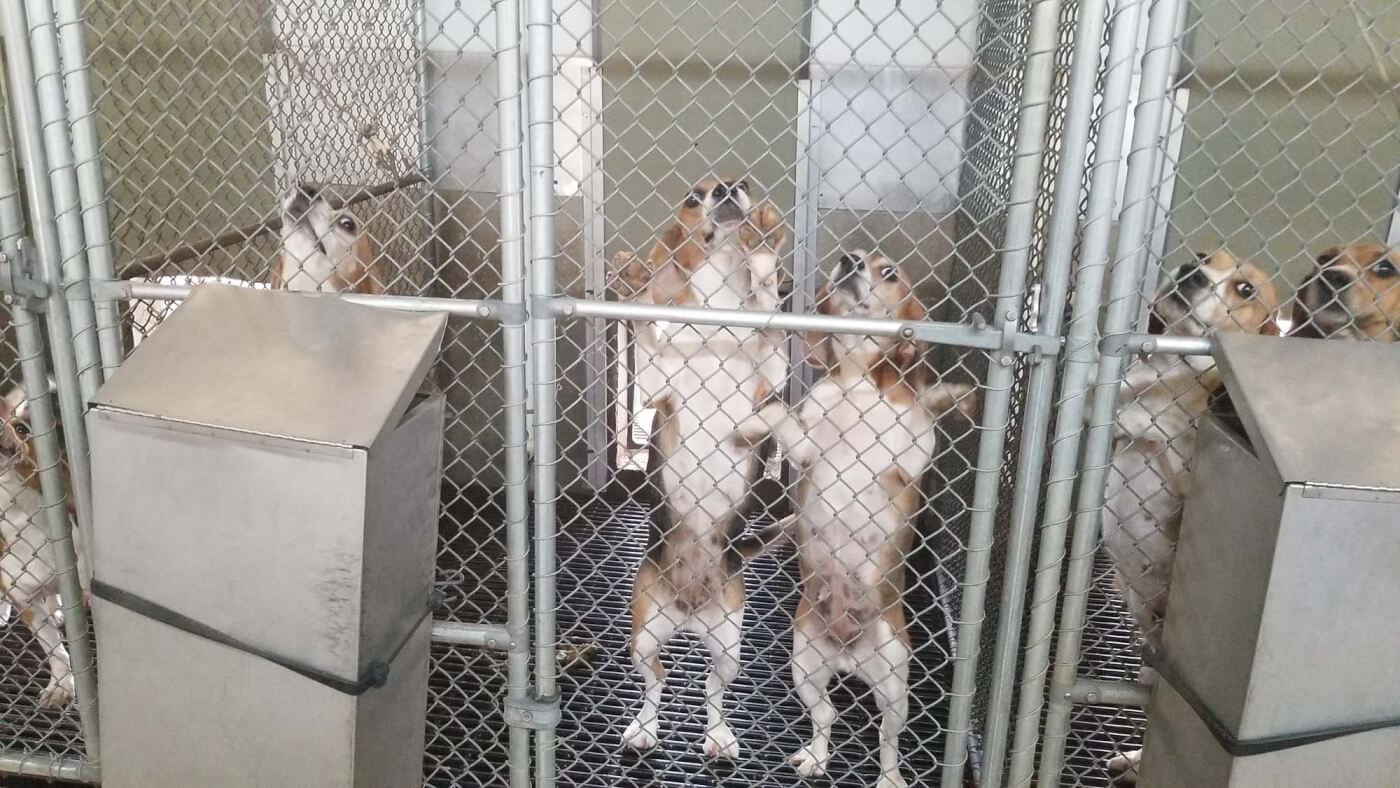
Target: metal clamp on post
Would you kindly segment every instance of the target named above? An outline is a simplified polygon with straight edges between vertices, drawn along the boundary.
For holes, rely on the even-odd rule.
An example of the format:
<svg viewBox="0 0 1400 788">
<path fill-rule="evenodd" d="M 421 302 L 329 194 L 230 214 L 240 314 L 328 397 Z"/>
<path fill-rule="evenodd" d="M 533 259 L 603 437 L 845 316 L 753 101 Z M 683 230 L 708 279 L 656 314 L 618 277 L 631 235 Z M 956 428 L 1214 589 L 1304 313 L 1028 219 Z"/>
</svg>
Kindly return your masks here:
<svg viewBox="0 0 1400 788">
<path fill-rule="evenodd" d="M 29 251 L 29 239 L 19 239 L 17 246 L 19 259 L 13 260 L 3 253 L 0 253 L 0 264 L 7 266 L 8 274 L 5 286 L 17 301 L 22 301 L 22 307 L 32 313 L 42 312 L 45 308 L 45 302 L 49 294 L 48 285 L 33 276 L 33 261 Z"/>
<path fill-rule="evenodd" d="M 507 696 L 503 708 L 503 718 L 508 726 L 539 730 L 552 730 L 558 726 L 561 717 L 559 696 L 556 694 L 548 698 L 538 698 L 532 695 L 522 696 Z"/>
<path fill-rule="evenodd" d="M 478 315 L 483 318 L 496 318 L 501 324 L 518 326 L 526 323 L 528 319 L 528 313 L 523 303 L 508 302 L 491 300 L 482 302 L 478 307 Z"/>
<path fill-rule="evenodd" d="M 533 294 L 530 297 L 530 313 L 543 316 L 555 316 L 560 310 L 556 308 L 555 303 L 561 300 L 558 296 Z M 566 303 L 562 311 L 564 316 L 572 315 L 573 311 Z"/>
</svg>

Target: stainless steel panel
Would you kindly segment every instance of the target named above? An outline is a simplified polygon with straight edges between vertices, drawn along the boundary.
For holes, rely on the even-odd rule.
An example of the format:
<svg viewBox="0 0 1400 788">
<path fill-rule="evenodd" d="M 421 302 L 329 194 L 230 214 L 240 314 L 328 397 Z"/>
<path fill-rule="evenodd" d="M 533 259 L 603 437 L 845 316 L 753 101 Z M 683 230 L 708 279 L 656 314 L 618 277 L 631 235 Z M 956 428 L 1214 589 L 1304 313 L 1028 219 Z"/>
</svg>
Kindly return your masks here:
<svg viewBox="0 0 1400 788">
<path fill-rule="evenodd" d="M 1376 387 L 1362 384 L 1360 380 L 1387 381 L 1400 380 L 1400 354 L 1386 343 L 1342 342 L 1293 338 L 1284 343 L 1274 338 L 1230 333 L 1218 334 L 1215 355 L 1224 380 L 1254 445 L 1276 465 L 1284 481 L 1395 489 L 1400 489 L 1400 453 L 1384 450 L 1400 444 L 1400 424 L 1393 397 L 1378 394 Z"/>
<path fill-rule="evenodd" d="M 1142 770 L 1138 784 L 1150 788 L 1350 788 L 1393 785 L 1400 770 L 1400 729 L 1374 731 L 1269 754 L 1234 759 L 1225 753 L 1185 702 L 1163 682 L 1154 691 Z"/>
<path fill-rule="evenodd" d="M 436 355 L 446 322 L 446 315 L 397 312 L 354 305 L 339 300 L 218 285 L 203 285 L 148 339 L 141 344 L 92 401 L 95 406 L 146 414 L 169 420 L 329 444 L 368 447 L 386 430 L 398 423 Z"/>
</svg>

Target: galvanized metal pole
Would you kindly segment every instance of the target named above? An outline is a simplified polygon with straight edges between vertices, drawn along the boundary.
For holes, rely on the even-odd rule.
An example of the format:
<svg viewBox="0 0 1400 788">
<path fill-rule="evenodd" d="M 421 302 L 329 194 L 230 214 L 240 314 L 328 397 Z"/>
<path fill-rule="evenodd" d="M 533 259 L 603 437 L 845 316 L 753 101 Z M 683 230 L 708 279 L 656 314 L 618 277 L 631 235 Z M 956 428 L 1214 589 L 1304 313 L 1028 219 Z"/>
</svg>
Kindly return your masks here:
<svg viewBox="0 0 1400 788">
<path fill-rule="evenodd" d="M 1028 787 L 1032 780 L 1059 585 L 1089 374 L 1096 358 L 1095 341 L 1121 155 L 1142 6 L 1147 0 L 1122 0 L 1115 12 L 1105 70 L 1102 106 L 1071 319 L 1048 476 L 1022 678 L 1008 784 Z M 1077 28 L 1065 133 L 1066 147 L 1058 174 L 1046 251 L 1050 259 L 1072 255 L 1077 238 L 1081 194 L 1098 81 L 1103 32 L 1110 0 L 1099 0 L 1083 5 Z"/>
<path fill-rule="evenodd" d="M 60 467 L 60 448 L 52 410 L 42 333 L 22 299 L 16 296 L 12 310 L 25 393 L 30 402 L 30 417 L 47 529 L 55 551 L 66 638 L 68 642 L 86 762 L 95 769 L 101 758 L 94 656 L 87 633 L 88 628 L 71 529 Z M 28 147 L 38 147 L 38 132 L 32 95 L 27 93 L 32 85 L 26 42 L 26 22 L 22 4 L 10 1 L 2 7 L 7 72 L 11 80 L 9 105 L 15 112 L 14 120 Z M 23 267 L 23 256 L 29 251 L 20 244 L 24 226 L 15 167 L 14 149 L 6 123 L 0 121 L 0 247 L 14 267 Z M 70 345 L 62 352 L 68 337 L 62 307 L 65 299 L 51 280 L 47 309 L 50 315 L 50 331 L 61 339 L 55 345 L 55 360 L 62 356 L 68 364 L 69 381 L 74 380 Z M 70 395 L 69 406 L 78 405 L 79 411 L 73 416 L 81 429 L 81 406 Z M 30 180 L 43 181 L 44 172 L 31 170 L 26 173 Z M 85 440 L 81 446 L 84 468 L 87 460 Z M 36 230 L 43 220 L 35 215 Z M 78 393 L 72 385 L 69 394 Z"/>
<path fill-rule="evenodd" d="M 84 38 L 79 0 L 55 0 L 54 7 L 64 69 L 65 92 L 72 138 L 74 162 L 86 249 L 88 274 L 94 279 L 112 279 L 115 275 L 105 188 L 102 171 L 100 146 L 96 128 L 94 98 L 89 78 L 89 64 Z M 94 293 L 93 298 L 103 379 L 121 363 L 124 354 L 121 335 L 121 310 L 113 300 L 100 298 Z"/>
<path fill-rule="evenodd" d="M 28 0 L 32 61 L 35 78 L 33 89 L 37 97 L 48 169 L 61 269 L 61 287 L 68 301 L 72 334 L 69 340 L 74 349 L 83 404 L 92 397 L 103 380 L 94 307 L 90 290 L 86 237 L 70 132 L 67 99 L 60 61 L 58 39 L 53 7 L 50 0 Z M 75 485 L 86 484 L 85 477 L 74 481 Z"/>
<path fill-rule="evenodd" d="M 553 0 L 527 0 L 527 60 L 530 194 L 531 302 L 531 332 L 534 397 L 534 433 L 535 619 L 536 639 L 535 668 L 537 700 L 548 703 L 556 700 L 556 587 L 557 409 L 556 320 L 548 300 L 558 295 L 555 277 L 555 205 L 553 73 Z M 536 788 L 553 788 L 556 784 L 556 736 L 552 726 L 536 732 Z"/>
<path fill-rule="evenodd" d="M 1009 348 L 995 351 L 987 378 L 967 552 L 942 779 L 942 788 L 961 788 L 967 756 L 981 632 L 985 617 L 985 604 L 1006 435 L 1009 424 L 1015 356 Z M 1034 221 L 1053 83 L 1054 57 L 1058 41 L 1060 0 L 1040 0 L 1033 9 L 1009 197 L 1003 257 L 993 322 L 1012 334 L 1019 328 L 1034 231 Z M 991 691 L 1008 696 L 1004 703 L 994 698 L 987 719 L 987 764 L 998 764 L 990 776 L 998 781 L 1009 718 L 1009 688 L 994 680 Z M 1049 399 L 1029 408 L 1023 418 L 1043 420 Z M 997 653 L 996 676 L 1009 670 L 1000 663 L 1008 659 L 1014 672 L 1015 653 Z M 1039 456 L 1031 458 L 1038 468 Z"/>
<path fill-rule="evenodd" d="M 1065 743 L 1073 704 L 1069 695 L 1078 668 L 1081 639 L 1111 455 L 1115 411 L 1124 368 L 1124 357 L 1103 355 L 1098 363 L 1089 428 L 1082 462 L 1073 537 L 1068 563 L 1055 662 L 1052 675 L 1039 774 L 1040 786 L 1058 786 L 1063 765 Z M 1114 266 L 1103 331 L 1108 335 L 1130 331 L 1137 307 L 1143 264 L 1148 253 L 1147 236 L 1162 114 L 1168 101 L 1175 41 L 1186 3 L 1182 0 L 1156 0 L 1150 10 L 1139 96 L 1128 168 L 1123 210 L 1120 216 Z"/>
<path fill-rule="evenodd" d="M 502 299 L 516 314 L 502 323 L 503 361 L 503 418 L 506 510 L 507 622 L 512 647 L 508 654 L 507 703 L 529 700 L 530 616 L 528 448 L 526 362 L 526 305 L 523 162 L 520 0 L 499 0 L 495 5 L 497 47 L 496 58 L 498 102 L 496 107 L 499 137 L 501 254 Z M 530 728 L 507 714 L 509 730 L 508 764 L 510 788 L 527 788 L 530 783 Z"/>
</svg>

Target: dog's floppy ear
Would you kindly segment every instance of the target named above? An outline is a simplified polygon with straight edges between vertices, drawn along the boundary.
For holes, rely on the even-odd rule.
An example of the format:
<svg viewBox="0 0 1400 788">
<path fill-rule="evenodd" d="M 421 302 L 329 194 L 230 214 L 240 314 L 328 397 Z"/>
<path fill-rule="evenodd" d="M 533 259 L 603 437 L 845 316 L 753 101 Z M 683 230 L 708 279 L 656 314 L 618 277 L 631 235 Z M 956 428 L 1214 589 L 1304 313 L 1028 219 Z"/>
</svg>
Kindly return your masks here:
<svg viewBox="0 0 1400 788">
<path fill-rule="evenodd" d="M 807 363 L 819 369 L 829 369 L 832 362 L 832 354 L 830 346 L 831 338 L 830 334 L 818 332 L 805 332 L 804 337 L 804 357 Z M 835 313 L 834 307 L 829 300 L 829 291 L 827 286 L 823 285 L 817 292 L 815 298 L 816 309 L 819 314 L 830 315 Z"/>
</svg>

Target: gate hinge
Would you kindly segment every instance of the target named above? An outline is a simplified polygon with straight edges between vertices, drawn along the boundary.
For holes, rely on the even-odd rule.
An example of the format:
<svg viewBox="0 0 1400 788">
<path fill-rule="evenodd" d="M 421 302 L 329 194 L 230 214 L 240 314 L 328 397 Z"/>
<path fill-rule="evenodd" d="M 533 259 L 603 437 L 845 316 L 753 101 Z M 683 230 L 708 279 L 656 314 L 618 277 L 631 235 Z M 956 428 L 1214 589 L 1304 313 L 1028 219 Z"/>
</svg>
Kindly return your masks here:
<svg viewBox="0 0 1400 788">
<path fill-rule="evenodd" d="M 552 730 L 557 727 L 560 721 L 560 701 L 558 693 L 548 698 L 541 698 L 531 695 L 506 697 L 503 708 L 503 718 L 507 725 L 535 730 Z"/>
<path fill-rule="evenodd" d="M 17 244 L 18 259 L 11 259 L 9 255 L 0 251 L 0 263 L 4 264 L 8 273 L 6 287 L 16 300 L 22 302 L 21 307 L 30 312 L 40 312 L 44 310 L 49 293 L 48 284 L 33 276 L 33 258 L 29 251 L 30 243 L 27 238 L 20 238 Z"/>
</svg>

